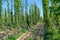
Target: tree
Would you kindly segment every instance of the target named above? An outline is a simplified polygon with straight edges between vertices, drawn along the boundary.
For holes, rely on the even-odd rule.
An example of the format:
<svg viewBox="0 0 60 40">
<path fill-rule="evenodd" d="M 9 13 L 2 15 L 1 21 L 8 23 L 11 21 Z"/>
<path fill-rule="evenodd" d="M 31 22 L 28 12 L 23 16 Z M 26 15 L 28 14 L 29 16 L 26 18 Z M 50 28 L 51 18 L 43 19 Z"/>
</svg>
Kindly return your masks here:
<svg viewBox="0 0 60 40">
<path fill-rule="evenodd" d="M 43 8 L 43 13 L 45 24 L 49 23 L 48 22 L 48 18 L 47 20 L 48 15 L 48 11 L 49 5 L 49 0 L 42 0 Z"/>
<path fill-rule="evenodd" d="M 25 26 L 28 26 L 26 27 L 27 29 L 29 25 L 28 14 L 28 5 L 27 0 L 25 0 Z"/>
<path fill-rule="evenodd" d="M 6 11 L 7 12 L 5 7 L 5 11 L 4 22 L 4 23 L 6 27 L 7 19 L 7 15 Z"/>
<path fill-rule="evenodd" d="M 31 4 L 30 7 L 29 11 L 30 19 L 29 18 L 30 22 L 30 25 L 33 25 L 33 4 Z"/>
<path fill-rule="evenodd" d="M 35 2 L 32 4 L 31 4 L 30 8 L 29 12 L 30 10 L 29 16 L 30 14 L 30 17 L 31 21 L 30 19 L 31 24 L 38 24 L 36 23 L 40 22 L 40 11 Z"/>
<path fill-rule="evenodd" d="M 20 9 L 19 18 L 20 16 L 19 20 L 21 21 L 19 21 L 20 25 L 24 25 L 25 24 L 24 21 L 24 4 L 22 0 L 20 0 Z"/>
<path fill-rule="evenodd" d="M 48 34 L 47 30 L 49 26 L 48 19 L 48 12 L 49 4 L 49 0 L 42 0 L 43 8 L 43 14 L 45 26 L 45 35 L 44 39 L 46 40 L 47 38 L 47 32 Z"/>
<path fill-rule="evenodd" d="M 2 18 L 1 14 L 2 10 L 2 0 L 0 0 L 0 27 L 2 24 Z"/>
<path fill-rule="evenodd" d="M 58 28 L 56 28 L 57 23 L 58 23 L 57 18 L 56 11 L 58 10 L 56 10 L 58 6 L 56 5 L 59 5 L 55 3 L 58 2 L 56 0 L 52 0 L 52 4 L 53 4 L 50 8 L 50 16 L 48 15 L 49 13 L 48 8 L 49 10 L 49 0 L 45 0 L 41 1 L 43 2 L 43 11 L 45 24 L 46 25 L 48 26 L 45 26 L 45 40 L 60 40 L 58 37 L 60 37 L 58 32 Z M 54 22 L 53 22 L 52 22 L 51 18 L 52 20 L 52 15 L 53 13 L 53 17 L 55 17 L 55 19 L 53 18 Z M 57 22 L 56 25 L 53 23 L 56 22 Z M 54 20 L 56 19 L 56 21 Z M 49 20 L 48 21 L 48 19 L 49 19 Z M 48 23 L 48 24 L 47 25 L 47 23 Z"/>
<path fill-rule="evenodd" d="M 14 0 L 14 12 L 15 18 L 15 22 L 18 26 L 19 22 L 19 14 L 20 10 L 19 12 L 20 8 L 20 0 Z"/>
<path fill-rule="evenodd" d="M 57 27 L 59 24 L 59 20 L 58 22 L 59 18 L 58 19 L 59 12 L 58 14 L 59 8 L 58 10 L 59 6 L 59 2 L 60 2 L 59 0 L 51 0 L 52 6 L 53 6 L 53 10 L 52 10 L 54 13 L 54 19 L 55 21 L 54 22 Z"/>
<path fill-rule="evenodd" d="M 12 5 L 13 1 L 14 0 L 11 0 L 11 24 L 13 24 L 13 3 Z"/>
<path fill-rule="evenodd" d="M 6 0 L 7 2 L 7 10 L 8 8 L 7 13 L 7 24 L 5 25 L 10 26 L 11 24 L 11 18 L 10 9 L 9 5 L 10 7 L 10 4 L 8 0 Z"/>
</svg>

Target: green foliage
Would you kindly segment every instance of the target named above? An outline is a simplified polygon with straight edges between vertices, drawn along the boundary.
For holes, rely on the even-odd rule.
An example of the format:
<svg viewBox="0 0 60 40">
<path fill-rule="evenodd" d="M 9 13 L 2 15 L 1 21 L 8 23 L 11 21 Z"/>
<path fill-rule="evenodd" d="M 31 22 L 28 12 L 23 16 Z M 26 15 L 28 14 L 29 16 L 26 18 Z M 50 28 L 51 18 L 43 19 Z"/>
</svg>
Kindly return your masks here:
<svg viewBox="0 0 60 40">
<path fill-rule="evenodd" d="M 51 26 L 47 28 L 46 36 L 47 34 L 46 39 L 47 40 L 60 40 L 59 38 L 60 36 L 58 32 L 58 29 Z"/>
<path fill-rule="evenodd" d="M 28 31 L 25 29 L 21 31 L 21 33 L 11 35 L 7 38 L 5 39 L 8 40 L 15 40 L 22 35 Z"/>
<path fill-rule="evenodd" d="M 27 0 L 24 1 L 26 2 L 24 2 L 21 0 L 10 0 L 11 2 L 11 3 L 7 0 L 4 1 L 0 0 L 0 27 L 4 26 L 3 27 L 5 28 L 6 27 L 12 28 L 11 29 L 16 27 L 21 28 L 19 27 L 24 25 L 24 28 L 22 29 L 25 29 L 20 31 L 25 32 L 26 32 L 27 29 L 29 29 L 28 26 L 31 27 L 29 26 L 35 25 L 42 20 L 43 21 L 44 19 L 45 26 L 46 24 L 46 29 L 44 30 L 46 34 L 45 37 L 46 40 L 60 40 L 60 1 L 58 0 L 49 0 L 51 1 L 47 0 L 42 0 L 43 9 L 43 20 L 42 18 L 40 15 L 40 10 L 35 2 L 34 3 L 30 5 L 30 9 L 28 9 L 28 4 Z M 18 35 L 15 34 L 11 36 L 6 40 L 15 40 L 16 39 Z M 2 10 L 2 2 L 5 2 L 6 1 L 7 6 L 8 7 Z M 48 5 L 50 5 L 49 2 L 51 2 L 51 6 Z M 51 26 L 51 24 L 54 24 L 54 26 Z M 0 30 L 1 32 L 2 30 L 0 28 Z M 15 5 L 12 4 L 13 2 L 14 4 Z M 28 40 L 27 38 L 26 40 Z M 25 5 L 24 6 L 24 4 L 25 4 Z M 13 8 L 14 8 L 14 9 L 13 10 Z M 3 11 L 3 12 L 2 13 L 2 11 Z M 14 12 L 13 13 L 13 11 L 14 11 Z M 50 20 L 50 18 L 51 18 L 51 19 Z M 35 30 L 35 32 L 36 32 L 36 31 Z M 14 37 L 14 35 L 15 35 L 15 36 Z"/>
<path fill-rule="evenodd" d="M 45 22 L 45 25 L 46 25 L 45 32 L 47 34 L 45 35 L 45 40 L 60 40 L 59 38 L 60 36 L 59 36 L 60 34 L 59 34 L 59 30 L 58 29 L 59 29 L 59 26 L 58 25 L 60 25 L 59 23 L 59 20 L 58 19 L 60 19 L 60 18 L 57 17 L 58 15 L 57 14 L 59 13 L 57 11 L 59 10 L 57 9 L 59 6 L 57 2 L 57 0 L 52 0 L 50 1 L 51 2 L 51 6 L 50 9 L 49 9 L 49 0 L 42 0 L 43 3 L 42 4 L 43 4 L 44 22 Z M 54 26 L 51 26 L 51 24 L 54 24 Z M 49 10 L 50 10 L 50 13 L 49 13 Z M 51 17 L 49 18 L 49 17 Z M 52 18 L 50 19 L 50 18 Z M 49 15 L 48 14 L 49 14 Z M 48 19 L 49 19 L 49 20 Z"/>
<path fill-rule="evenodd" d="M 15 22 L 18 26 L 19 22 L 19 17 L 20 13 L 19 15 L 20 5 L 20 0 L 14 0 L 14 9 L 15 13 L 14 11 L 15 15 Z"/>
<path fill-rule="evenodd" d="M 2 0 L 0 0 L 0 28 L 2 24 L 2 17 L 1 13 L 2 9 Z"/>
<path fill-rule="evenodd" d="M 4 30 L 0 28 L 0 32 L 2 32 Z"/>
<path fill-rule="evenodd" d="M 15 34 L 10 36 L 5 40 L 15 40 L 22 35 L 21 32 L 20 34 Z"/>
<path fill-rule="evenodd" d="M 36 23 L 40 22 L 41 18 L 40 20 L 40 11 L 35 2 L 30 6 L 30 15 L 29 13 L 30 17 L 30 21 L 31 23 L 29 24 L 38 24 Z"/>
</svg>

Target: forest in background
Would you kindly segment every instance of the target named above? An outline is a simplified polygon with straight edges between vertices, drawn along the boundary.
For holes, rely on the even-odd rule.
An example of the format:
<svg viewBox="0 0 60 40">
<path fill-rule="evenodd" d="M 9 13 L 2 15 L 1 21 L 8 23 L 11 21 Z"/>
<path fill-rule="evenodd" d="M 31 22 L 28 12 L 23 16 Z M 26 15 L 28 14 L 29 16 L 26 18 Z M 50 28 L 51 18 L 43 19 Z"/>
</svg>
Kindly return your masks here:
<svg viewBox="0 0 60 40">
<path fill-rule="evenodd" d="M 32 5 L 31 3 L 29 10 L 28 8 L 28 4 L 27 0 L 24 0 L 24 2 L 21 0 L 10 0 L 11 1 L 11 5 L 10 6 L 9 0 L 4 0 L 0 0 L 0 31 L 3 31 L 4 29 L 4 31 L 8 29 L 10 30 L 17 29 L 18 29 L 20 32 L 22 27 L 23 31 L 26 30 L 30 30 L 28 29 L 32 27 L 32 26 L 42 22 L 44 23 L 44 34 L 45 32 L 44 40 L 60 40 L 60 0 L 42 0 L 43 12 L 43 16 L 44 17 L 40 16 L 40 10 L 36 4 L 35 1 Z M 2 6 L 2 2 L 6 2 L 7 4 L 7 9 L 6 7 L 3 11 Z M 12 5 L 13 2 L 14 5 Z M 13 9 L 13 8 L 14 8 L 15 9 Z M 14 13 L 13 11 L 14 10 Z M 11 39 L 11 38 L 10 37 L 10 39 Z M 14 38 L 14 40 L 15 40 L 15 39 Z"/>
<path fill-rule="evenodd" d="M 26 25 L 24 26 L 36 24 L 38 22 L 40 22 L 40 11 L 35 2 L 32 4 L 31 5 L 29 11 L 28 9 L 28 5 L 27 0 L 25 0 L 25 2 L 24 4 L 22 0 L 14 0 L 14 4 L 13 6 L 12 3 L 13 0 L 11 0 L 11 6 L 10 8 L 9 1 L 8 0 L 3 0 L 5 2 L 6 1 L 7 3 L 7 9 L 6 7 L 3 11 L 2 8 L 2 0 L 1 0 L 0 3 L 1 7 L 0 8 L 1 9 L 0 16 L 0 26 L 4 25 L 4 26 L 8 27 L 7 26 L 15 27 L 13 26 L 17 26 Z M 14 7 L 14 11 L 13 13 L 13 9 Z"/>
</svg>

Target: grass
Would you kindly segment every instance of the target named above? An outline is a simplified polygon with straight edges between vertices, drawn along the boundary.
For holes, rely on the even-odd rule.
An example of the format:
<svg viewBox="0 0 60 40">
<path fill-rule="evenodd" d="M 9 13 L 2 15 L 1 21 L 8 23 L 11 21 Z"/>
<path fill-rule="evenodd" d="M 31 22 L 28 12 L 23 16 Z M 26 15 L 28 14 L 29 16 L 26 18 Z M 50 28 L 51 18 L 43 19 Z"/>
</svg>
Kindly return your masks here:
<svg viewBox="0 0 60 40">
<path fill-rule="evenodd" d="M 17 38 L 23 34 L 24 33 L 19 33 L 21 34 L 15 34 L 11 36 L 10 36 L 5 40 L 16 40 Z"/>
<path fill-rule="evenodd" d="M 26 37 L 28 38 L 24 39 L 25 40 L 32 40 L 32 37 Z"/>
<path fill-rule="evenodd" d="M 2 32 L 4 30 L 0 28 L 0 32 Z"/>
<path fill-rule="evenodd" d="M 26 30 L 24 30 L 18 34 L 14 34 L 14 35 L 8 37 L 6 40 L 15 40 L 22 35 L 28 31 Z"/>
</svg>

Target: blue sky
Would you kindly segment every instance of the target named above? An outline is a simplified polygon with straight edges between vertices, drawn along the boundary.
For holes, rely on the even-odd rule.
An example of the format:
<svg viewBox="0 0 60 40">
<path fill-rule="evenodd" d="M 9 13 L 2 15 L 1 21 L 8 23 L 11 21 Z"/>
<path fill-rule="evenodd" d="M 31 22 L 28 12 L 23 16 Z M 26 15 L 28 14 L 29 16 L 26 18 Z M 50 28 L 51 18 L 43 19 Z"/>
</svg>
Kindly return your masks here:
<svg viewBox="0 0 60 40">
<path fill-rule="evenodd" d="M 43 9 L 42 4 L 42 0 L 37 0 L 35 1 L 38 7 L 40 8 L 41 16 L 43 16 Z"/>
<path fill-rule="evenodd" d="M 35 1 L 40 10 L 41 16 L 43 16 L 43 11 L 42 4 L 42 0 L 28 0 L 29 5 L 30 4 L 34 2 Z"/>
<path fill-rule="evenodd" d="M 28 6 L 34 2 L 35 1 L 40 10 L 41 16 L 43 16 L 43 12 L 42 5 L 42 0 L 28 0 L 29 5 Z M 6 2 L 3 2 L 3 3 L 2 7 L 3 5 L 3 9 L 7 7 L 6 4 L 7 6 Z M 9 1 L 10 3 L 10 0 Z"/>
</svg>

